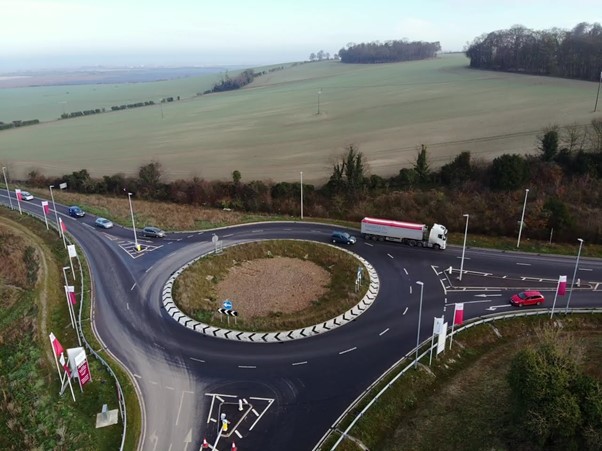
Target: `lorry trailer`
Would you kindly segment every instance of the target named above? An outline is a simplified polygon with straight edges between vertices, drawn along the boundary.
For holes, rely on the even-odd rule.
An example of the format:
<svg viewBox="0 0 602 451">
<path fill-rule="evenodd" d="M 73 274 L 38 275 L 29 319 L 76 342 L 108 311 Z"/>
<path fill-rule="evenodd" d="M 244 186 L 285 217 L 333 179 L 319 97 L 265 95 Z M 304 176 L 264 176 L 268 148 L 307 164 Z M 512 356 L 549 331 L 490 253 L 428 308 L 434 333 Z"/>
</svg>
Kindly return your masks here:
<svg viewBox="0 0 602 451">
<path fill-rule="evenodd" d="M 369 239 L 383 241 L 385 240 L 399 242 L 412 246 L 426 247 L 444 250 L 446 248 L 447 238 L 447 227 L 436 223 L 430 229 L 424 224 L 366 217 L 361 221 L 361 236 L 365 239 Z"/>
</svg>

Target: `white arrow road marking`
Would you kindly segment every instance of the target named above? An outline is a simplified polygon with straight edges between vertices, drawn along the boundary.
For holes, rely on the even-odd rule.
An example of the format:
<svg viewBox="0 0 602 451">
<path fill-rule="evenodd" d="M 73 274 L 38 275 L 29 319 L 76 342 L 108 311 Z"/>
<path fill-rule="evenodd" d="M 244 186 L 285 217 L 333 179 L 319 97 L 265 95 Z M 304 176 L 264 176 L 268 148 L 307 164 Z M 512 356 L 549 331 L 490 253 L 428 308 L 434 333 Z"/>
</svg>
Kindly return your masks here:
<svg viewBox="0 0 602 451">
<path fill-rule="evenodd" d="M 192 429 L 190 429 L 184 440 L 185 445 L 184 450 L 186 450 L 188 446 L 192 441 Z"/>
<path fill-rule="evenodd" d="M 510 304 L 506 304 L 504 305 L 500 305 L 488 307 L 486 310 L 490 311 L 494 311 L 498 308 L 504 308 L 511 307 L 511 305 Z"/>
</svg>

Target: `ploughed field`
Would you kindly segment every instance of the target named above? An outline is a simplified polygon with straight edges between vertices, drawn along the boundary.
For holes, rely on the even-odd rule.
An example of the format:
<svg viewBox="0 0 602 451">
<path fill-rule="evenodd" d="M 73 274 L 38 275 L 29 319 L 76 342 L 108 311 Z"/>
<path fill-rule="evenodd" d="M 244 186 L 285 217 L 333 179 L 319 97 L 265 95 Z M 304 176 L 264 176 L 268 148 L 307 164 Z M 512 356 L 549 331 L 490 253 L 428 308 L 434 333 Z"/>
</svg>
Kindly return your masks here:
<svg viewBox="0 0 602 451">
<path fill-rule="evenodd" d="M 161 82 L 133 84 L 38 87 L 0 90 L 0 121 L 36 118 L 52 122 L 0 132 L 0 162 L 10 168 L 15 177 L 22 177 L 34 167 L 49 175 L 59 175 L 86 168 L 94 177 L 117 173 L 136 174 L 139 167 L 153 160 L 162 162 L 166 179 L 198 177 L 209 179 L 230 179 L 234 170 L 240 171 L 244 180 L 297 181 L 302 170 L 306 184 L 322 182 L 331 174 L 333 164 L 350 144 L 356 145 L 366 157 L 371 173 L 388 177 L 415 162 L 418 146 L 425 143 L 433 167 L 444 164 L 463 151 L 470 151 L 475 158 L 491 159 L 505 153 L 525 154 L 536 151 L 537 135 L 548 125 L 586 124 L 602 113 L 592 114 L 597 83 L 525 75 L 501 73 L 469 69 L 466 56 L 455 54 L 424 61 L 376 65 L 350 65 L 329 61 L 292 65 L 256 78 L 254 82 L 243 89 L 223 93 L 197 96 L 220 78 L 214 75 Z M 69 112 L 151 100 L 157 102 L 167 96 L 181 99 L 172 102 L 66 120 L 54 120 L 64 111 Z"/>
</svg>

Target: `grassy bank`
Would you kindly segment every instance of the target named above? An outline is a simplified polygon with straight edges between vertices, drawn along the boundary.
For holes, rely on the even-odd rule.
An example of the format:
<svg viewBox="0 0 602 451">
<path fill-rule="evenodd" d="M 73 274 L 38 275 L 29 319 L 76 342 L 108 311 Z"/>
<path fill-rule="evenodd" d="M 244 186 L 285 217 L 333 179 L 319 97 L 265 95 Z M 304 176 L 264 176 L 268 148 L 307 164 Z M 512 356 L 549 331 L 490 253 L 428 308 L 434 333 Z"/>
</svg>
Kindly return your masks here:
<svg viewBox="0 0 602 451">
<path fill-rule="evenodd" d="M 3 395 L 0 402 L 0 449 L 60 449 L 111 450 L 118 449 L 121 442 L 122 423 L 99 429 L 95 428 L 96 415 L 106 403 L 110 409 L 117 408 L 117 395 L 114 381 L 103 366 L 88 353 L 88 358 L 92 379 L 82 393 L 74 380 L 75 403 L 68 389 L 59 397 L 60 385 L 48 337 L 50 331 L 55 334 L 65 349 L 78 346 L 76 334 L 71 326 L 63 288 L 62 267 L 68 265 L 68 257 L 60 239 L 54 230 L 47 231 L 43 224 L 31 218 L 2 209 L 0 213 L 0 234 L 3 264 L 0 273 L 1 302 L 0 307 L 0 385 Z M 68 270 L 69 283 L 76 286 L 79 308 L 80 280 L 74 281 Z M 137 404 L 135 400 L 132 416 L 133 421 L 140 420 L 135 411 Z M 89 318 L 84 307 L 84 324 L 89 324 Z M 86 294 L 85 307 L 89 306 L 89 294 Z M 130 442 L 130 450 L 134 447 L 135 436 Z M 86 281 L 84 291 L 88 293 L 89 285 Z"/>
</svg>

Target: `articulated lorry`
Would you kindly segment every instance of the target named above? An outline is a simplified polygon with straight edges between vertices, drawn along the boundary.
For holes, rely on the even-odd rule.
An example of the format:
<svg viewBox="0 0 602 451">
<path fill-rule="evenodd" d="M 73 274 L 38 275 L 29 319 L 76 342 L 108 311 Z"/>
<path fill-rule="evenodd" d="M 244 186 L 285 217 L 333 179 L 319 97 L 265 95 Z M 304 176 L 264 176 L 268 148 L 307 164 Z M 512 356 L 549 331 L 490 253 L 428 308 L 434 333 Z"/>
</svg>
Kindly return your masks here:
<svg viewBox="0 0 602 451">
<path fill-rule="evenodd" d="M 365 239 L 369 239 L 382 241 L 386 240 L 400 242 L 412 246 L 428 247 L 442 250 L 446 248 L 447 238 L 447 230 L 445 226 L 434 223 L 430 230 L 425 224 L 423 224 L 365 217 L 361 222 L 361 236 Z"/>
</svg>

